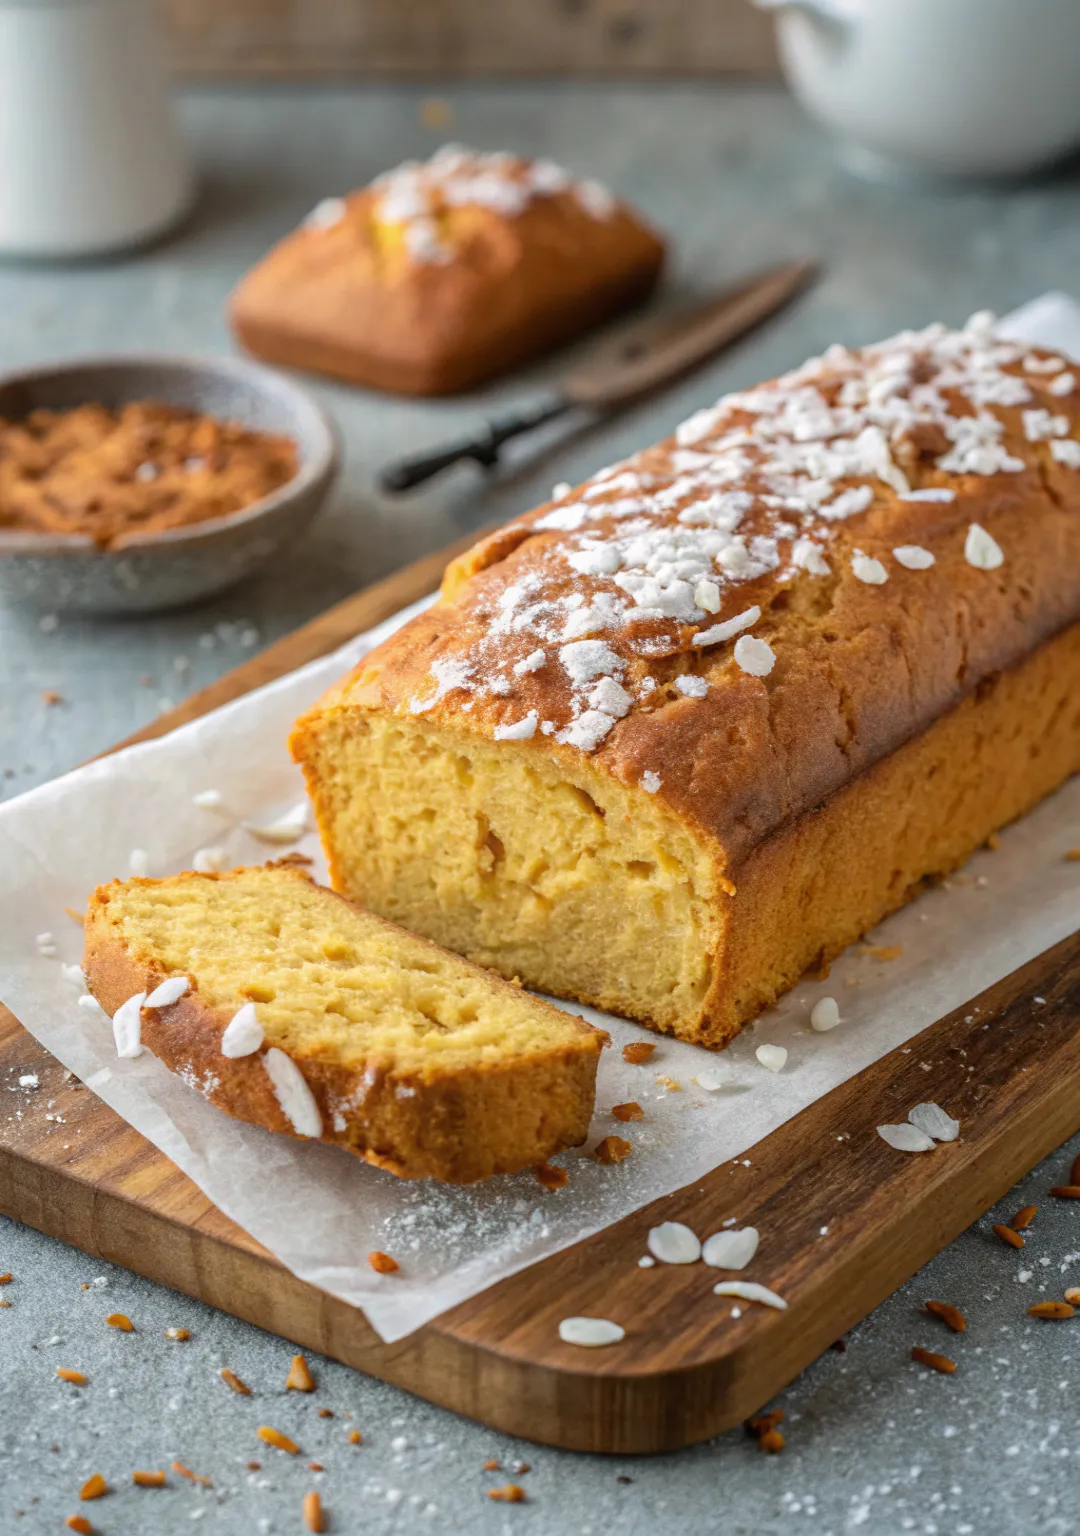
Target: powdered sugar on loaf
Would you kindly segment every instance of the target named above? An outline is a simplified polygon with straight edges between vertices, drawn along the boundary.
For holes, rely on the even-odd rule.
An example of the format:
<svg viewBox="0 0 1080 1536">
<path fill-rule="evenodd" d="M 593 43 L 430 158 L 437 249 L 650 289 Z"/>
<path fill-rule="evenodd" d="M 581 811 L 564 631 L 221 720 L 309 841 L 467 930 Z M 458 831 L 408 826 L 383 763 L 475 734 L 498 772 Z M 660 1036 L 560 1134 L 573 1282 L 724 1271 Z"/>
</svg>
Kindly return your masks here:
<svg viewBox="0 0 1080 1536">
<path fill-rule="evenodd" d="M 743 686 L 766 687 L 775 663 L 770 611 L 794 581 L 833 584 L 847 575 L 874 593 L 897 581 L 918 582 L 955 543 L 969 566 L 989 572 L 1008 562 L 1008 554 L 975 519 L 962 516 L 964 497 L 981 494 L 987 478 L 1046 472 L 1047 464 L 1080 470 L 1080 424 L 1068 409 L 1059 363 L 996 336 L 994 316 L 980 312 L 960 331 L 934 325 L 855 352 L 838 345 L 773 383 L 729 396 L 690 417 L 667 442 L 607 469 L 522 521 L 519 531 L 528 545 L 528 570 L 501 558 L 471 602 L 484 631 L 449 663 L 440 659 L 408 705 L 423 714 L 454 690 L 501 702 L 494 733 L 498 740 L 528 740 L 536 730 L 589 753 L 598 749 L 627 714 L 679 698 L 691 709 L 730 668 L 743 677 Z M 917 521 L 918 540 L 874 537 L 881 515 L 899 504 Z M 666 675 L 658 689 L 657 662 Z"/>
</svg>

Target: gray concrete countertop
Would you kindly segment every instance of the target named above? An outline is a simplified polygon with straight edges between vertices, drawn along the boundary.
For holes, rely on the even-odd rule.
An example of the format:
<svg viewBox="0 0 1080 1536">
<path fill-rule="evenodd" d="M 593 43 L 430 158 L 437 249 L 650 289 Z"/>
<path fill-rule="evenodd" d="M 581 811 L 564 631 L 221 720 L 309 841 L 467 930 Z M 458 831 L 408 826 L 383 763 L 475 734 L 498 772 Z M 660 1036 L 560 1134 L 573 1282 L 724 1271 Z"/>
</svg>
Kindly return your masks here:
<svg viewBox="0 0 1080 1536">
<path fill-rule="evenodd" d="M 787 255 L 819 255 L 826 277 L 798 307 L 683 384 L 605 426 L 523 454 L 494 482 L 465 469 L 406 502 L 383 500 L 373 490 L 375 468 L 390 454 L 434 443 L 508 401 L 530 397 L 557 373 L 557 362 L 462 401 L 413 404 L 315 383 L 345 432 L 346 470 L 332 503 L 303 546 L 258 578 L 206 607 L 128 622 L 95 622 L 0 609 L 0 799 L 69 769 L 358 587 L 483 523 L 533 504 L 555 479 L 575 479 L 668 430 L 695 406 L 795 363 L 834 340 L 857 343 L 936 318 L 956 323 L 977 307 L 1005 310 L 1046 289 L 1080 287 L 1080 183 L 1075 170 L 999 192 L 860 185 L 837 168 L 829 146 L 773 87 L 669 86 L 447 86 L 454 121 L 437 134 L 421 124 L 422 89 L 211 91 L 188 96 L 183 114 L 202 169 L 204 197 L 186 229 L 158 248 L 103 264 L 0 268 L 0 369 L 113 348 L 228 351 L 222 301 L 237 276 L 321 197 L 355 186 L 395 161 L 428 153 L 442 138 L 551 156 L 612 183 L 676 236 L 675 282 L 700 290 Z M 787 1450 L 769 1459 L 738 1432 L 678 1455 L 636 1460 L 575 1456 L 511 1441 L 327 1361 L 312 1360 L 319 1388 L 311 1398 L 284 1392 L 290 1345 L 0 1219 L 0 1300 L 0 1532 L 54 1532 L 78 1509 L 106 1536 L 148 1532 L 302 1532 L 302 1495 L 318 1486 L 336 1533 L 452 1529 L 492 1533 L 790 1532 L 1069 1533 L 1080 1529 L 1080 1325 L 1033 1322 L 1025 1307 L 1080 1280 L 1080 1206 L 1045 1199 L 1080 1150 L 1078 1137 L 852 1333 L 845 1354 L 829 1352 L 783 1395 Z M 1024 1252 L 1004 1248 L 989 1229 L 1029 1201 L 1041 1206 Z M 165 1491 L 131 1488 L 131 1469 L 168 1467 L 174 1457 L 214 1482 L 206 1489 L 170 1471 Z M 918 1309 L 935 1295 L 964 1309 L 970 1329 L 958 1338 Z M 959 1359 L 956 1376 L 933 1375 L 909 1361 L 917 1343 Z M 293 1435 L 303 1454 L 290 1459 L 255 1439 L 260 1423 Z M 489 1502 L 485 1490 L 513 1478 L 529 1491 L 520 1507 Z M 99 1470 L 117 1491 L 80 1507 L 78 1487 Z M 250 1399 L 230 1395 L 217 1376 L 227 1364 L 253 1387 Z M 91 1379 L 82 1390 L 56 1381 L 57 1365 L 78 1365 Z M 103 1321 L 114 1309 L 130 1315 L 138 1331 L 120 1335 Z M 162 1339 L 169 1325 L 191 1330 L 186 1344 Z M 488 1456 L 506 1472 L 484 1474 Z"/>
</svg>

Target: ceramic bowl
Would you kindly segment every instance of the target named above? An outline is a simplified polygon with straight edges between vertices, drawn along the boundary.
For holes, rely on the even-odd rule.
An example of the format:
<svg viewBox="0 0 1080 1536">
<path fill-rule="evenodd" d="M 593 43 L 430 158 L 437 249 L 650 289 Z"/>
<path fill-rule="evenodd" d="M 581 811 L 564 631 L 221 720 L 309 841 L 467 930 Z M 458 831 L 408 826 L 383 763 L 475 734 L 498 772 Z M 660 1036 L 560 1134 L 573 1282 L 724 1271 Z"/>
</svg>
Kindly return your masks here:
<svg viewBox="0 0 1080 1536">
<path fill-rule="evenodd" d="M 132 535 L 118 548 L 102 551 L 86 536 L 0 530 L 0 598 L 46 610 L 102 614 L 142 613 L 187 604 L 227 589 L 270 560 L 305 529 L 321 507 L 336 476 L 340 455 L 337 431 L 328 415 L 308 392 L 275 371 L 246 360 L 122 354 L 81 360 L 0 376 L 0 417 L 19 418 L 38 408 L 65 410 L 93 401 L 114 408 L 133 401 L 153 400 L 240 422 L 248 428 L 286 435 L 296 442 L 299 460 L 298 474 L 274 493 L 238 512 L 186 528 Z"/>
</svg>

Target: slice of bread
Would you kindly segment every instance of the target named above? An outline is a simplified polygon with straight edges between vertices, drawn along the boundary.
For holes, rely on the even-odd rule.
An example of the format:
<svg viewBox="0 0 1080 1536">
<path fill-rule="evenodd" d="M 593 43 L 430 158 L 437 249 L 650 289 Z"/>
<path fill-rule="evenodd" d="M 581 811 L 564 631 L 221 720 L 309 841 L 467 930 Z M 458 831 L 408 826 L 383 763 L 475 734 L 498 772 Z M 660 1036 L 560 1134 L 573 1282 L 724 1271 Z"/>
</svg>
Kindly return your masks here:
<svg viewBox="0 0 1080 1536">
<path fill-rule="evenodd" d="M 116 882 L 97 888 L 88 905 L 84 964 L 90 991 L 111 1017 L 122 1054 L 135 1054 L 143 1044 L 229 1114 L 270 1129 L 335 1142 L 399 1176 L 466 1183 L 526 1168 L 586 1139 L 593 1103 L 597 1061 L 606 1037 L 580 1020 L 332 893 L 292 866 L 270 866 Z M 145 1000 L 172 977 L 155 1007 Z"/>
</svg>

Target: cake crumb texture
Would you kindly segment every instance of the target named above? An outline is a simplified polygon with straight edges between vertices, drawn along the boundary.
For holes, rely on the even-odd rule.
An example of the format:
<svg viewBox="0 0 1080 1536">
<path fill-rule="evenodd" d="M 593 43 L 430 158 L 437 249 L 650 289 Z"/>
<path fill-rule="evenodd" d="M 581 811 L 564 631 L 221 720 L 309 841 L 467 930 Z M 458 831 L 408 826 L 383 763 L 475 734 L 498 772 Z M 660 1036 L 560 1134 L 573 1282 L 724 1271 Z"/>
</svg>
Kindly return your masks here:
<svg viewBox="0 0 1080 1536">
<path fill-rule="evenodd" d="M 837 346 L 785 376 L 696 412 L 669 440 L 606 469 L 485 539 L 447 570 L 439 602 L 385 641 L 296 726 L 292 749 L 305 770 L 335 886 L 400 922 L 533 987 L 582 1000 L 698 1042 L 719 1047 L 812 964 L 821 964 L 1080 768 L 1080 400 L 1064 360 L 1000 339 L 988 313 L 955 332 L 937 324 L 856 352 Z"/>
<path fill-rule="evenodd" d="M 597 1058 L 605 1037 L 575 1017 L 353 906 L 293 868 L 269 866 L 207 875 L 188 873 L 162 880 L 116 881 L 95 891 L 88 908 L 85 970 L 91 991 L 110 1016 L 129 998 L 170 976 L 188 975 L 192 988 L 172 1006 L 142 1010 L 142 1042 L 217 1105 L 238 1117 L 282 1132 L 293 1132 L 264 1063 L 264 1051 L 280 1051 L 299 1069 L 321 1116 L 323 1136 L 404 1177 L 431 1177 L 463 1183 L 529 1167 L 585 1139 L 591 1114 Z M 239 1010 L 253 1003 L 264 1034 L 263 1048 L 236 1058 L 223 1055 L 220 1037 Z"/>
</svg>

